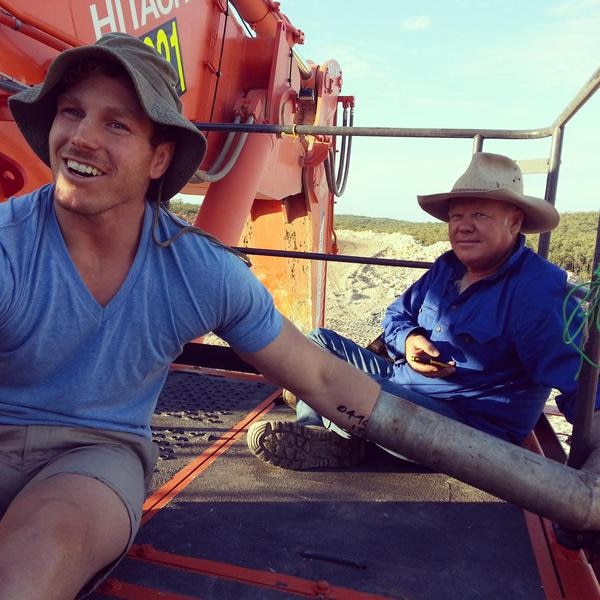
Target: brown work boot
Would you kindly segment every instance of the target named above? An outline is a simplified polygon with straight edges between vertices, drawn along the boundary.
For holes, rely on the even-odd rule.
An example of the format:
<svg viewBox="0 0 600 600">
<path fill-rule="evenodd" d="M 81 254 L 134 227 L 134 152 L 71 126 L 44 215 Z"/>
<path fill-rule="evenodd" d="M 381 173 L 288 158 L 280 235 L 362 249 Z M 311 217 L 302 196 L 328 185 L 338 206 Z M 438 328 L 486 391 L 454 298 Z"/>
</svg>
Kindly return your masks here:
<svg viewBox="0 0 600 600">
<path fill-rule="evenodd" d="M 247 444 L 251 451 L 258 457 L 268 463 L 285 469 L 304 470 L 315 468 L 335 468 L 354 467 L 364 460 L 366 443 L 362 439 L 355 437 L 347 439 L 322 426 L 302 425 L 295 422 L 277 421 L 261 421 L 251 425 L 247 434 Z"/>
</svg>

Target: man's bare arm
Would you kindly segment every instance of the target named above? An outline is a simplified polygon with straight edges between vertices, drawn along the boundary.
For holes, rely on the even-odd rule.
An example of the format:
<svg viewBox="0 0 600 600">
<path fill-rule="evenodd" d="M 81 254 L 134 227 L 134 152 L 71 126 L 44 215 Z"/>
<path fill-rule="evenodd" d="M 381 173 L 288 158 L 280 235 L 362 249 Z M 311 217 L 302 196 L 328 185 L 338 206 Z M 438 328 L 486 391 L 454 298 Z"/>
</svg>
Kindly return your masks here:
<svg viewBox="0 0 600 600">
<path fill-rule="evenodd" d="M 334 356 L 309 340 L 289 320 L 285 319 L 282 330 L 276 339 L 266 347 L 255 353 L 239 353 L 242 358 L 254 366 L 272 382 L 288 389 L 305 401 L 319 413 L 346 430 L 359 435 L 363 434 L 367 421 L 379 394 L 379 386 L 375 381 L 358 369 Z"/>
</svg>

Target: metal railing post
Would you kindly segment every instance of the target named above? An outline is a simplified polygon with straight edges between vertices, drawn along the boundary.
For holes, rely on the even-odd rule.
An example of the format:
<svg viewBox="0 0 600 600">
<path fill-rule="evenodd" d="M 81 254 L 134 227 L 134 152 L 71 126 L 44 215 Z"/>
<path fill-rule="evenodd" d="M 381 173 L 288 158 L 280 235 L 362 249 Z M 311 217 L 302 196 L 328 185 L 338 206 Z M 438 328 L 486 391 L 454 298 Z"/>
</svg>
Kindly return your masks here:
<svg viewBox="0 0 600 600">
<path fill-rule="evenodd" d="M 598 369 L 588 362 L 584 360 L 579 378 L 576 399 L 571 447 L 567 465 L 580 469 L 592 449 L 592 426 L 598 382 Z M 597 325 L 600 311 L 600 278 L 597 272 L 600 261 L 600 216 L 599 214 L 594 258 L 592 267 L 591 294 L 590 302 L 591 308 L 588 314 L 587 329 L 587 338 L 584 345 L 583 350 L 588 359 L 596 365 L 600 363 L 600 332 Z"/>
<path fill-rule="evenodd" d="M 556 196 L 564 135 L 564 126 L 559 126 L 554 129 L 552 137 L 552 144 L 550 156 L 550 162 L 546 181 L 545 200 L 549 202 L 554 206 L 556 201 Z M 548 259 L 550 245 L 551 231 L 540 234 L 538 245 L 538 254 Z"/>
</svg>

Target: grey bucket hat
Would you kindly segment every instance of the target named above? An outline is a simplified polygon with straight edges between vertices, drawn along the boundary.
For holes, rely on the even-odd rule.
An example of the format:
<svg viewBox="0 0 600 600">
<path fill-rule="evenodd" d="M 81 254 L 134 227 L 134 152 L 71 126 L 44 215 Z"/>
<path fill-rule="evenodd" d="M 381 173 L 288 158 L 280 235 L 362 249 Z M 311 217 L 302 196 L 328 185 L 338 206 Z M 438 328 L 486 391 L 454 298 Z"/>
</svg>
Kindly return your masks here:
<svg viewBox="0 0 600 600">
<path fill-rule="evenodd" d="M 474 154 L 466 172 L 456 181 L 451 192 L 417 196 L 420 207 L 439 220 L 448 222 L 449 199 L 458 198 L 466 198 L 495 199 L 511 203 L 523 211 L 524 217 L 521 229 L 522 233 L 542 233 L 553 229 L 559 224 L 559 214 L 551 203 L 541 198 L 524 195 L 522 173 L 517 163 L 504 155 L 482 152 Z"/>
<path fill-rule="evenodd" d="M 9 97 L 10 109 L 19 128 L 32 149 L 45 164 L 50 165 L 48 137 L 56 112 L 56 90 L 68 68 L 87 59 L 103 59 L 120 64 L 130 78 L 143 110 L 153 123 L 168 127 L 175 141 L 174 156 L 163 178 L 162 195 L 164 200 L 169 199 L 185 186 L 202 161 L 206 148 L 206 139 L 189 120 L 182 115 L 182 105 L 176 91 L 177 77 L 175 69 L 152 48 L 136 38 L 123 33 L 112 33 L 102 36 L 96 43 L 67 50 L 58 55 L 49 68 L 44 82 Z M 151 200 L 157 200 L 158 186 L 153 182 L 148 193 Z"/>
</svg>

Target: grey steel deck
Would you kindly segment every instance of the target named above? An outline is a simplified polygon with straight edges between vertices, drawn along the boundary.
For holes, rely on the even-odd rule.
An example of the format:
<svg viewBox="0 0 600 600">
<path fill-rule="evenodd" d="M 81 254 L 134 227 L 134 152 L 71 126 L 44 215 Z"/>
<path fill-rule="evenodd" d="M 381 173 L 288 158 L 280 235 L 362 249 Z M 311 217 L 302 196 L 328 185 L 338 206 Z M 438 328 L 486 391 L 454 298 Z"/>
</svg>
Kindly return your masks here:
<svg viewBox="0 0 600 600">
<path fill-rule="evenodd" d="M 251 455 L 242 436 L 140 530 L 135 544 L 151 544 L 153 548 L 186 557 L 196 557 L 266 572 L 297 577 L 314 582 L 325 579 L 329 584 L 370 595 L 419 600 L 497 600 L 513 599 L 542 600 L 544 596 L 521 510 L 447 476 L 392 457 L 373 446 L 363 467 L 347 470 L 288 471 L 269 466 Z M 154 424 L 155 438 L 162 448 L 155 480 L 156 488 L 206 449 L 274 391 L 270 385 L 191 373 L 173 372 L 160 398 Z M 284 584 L 270 587 L 158 565 L 128 557 L 112 575 L 119 580 L 187 597 L 218 600 L 299 598 Z M 269 418 L 293 419 L 289 408 L 277 405 L 269 414 Z M 321 587 L 321 597 L 350 598 L 350 593 L 329 594 Z M 94 600 L 124 596 L 95 593 Z"/>
</svg>

